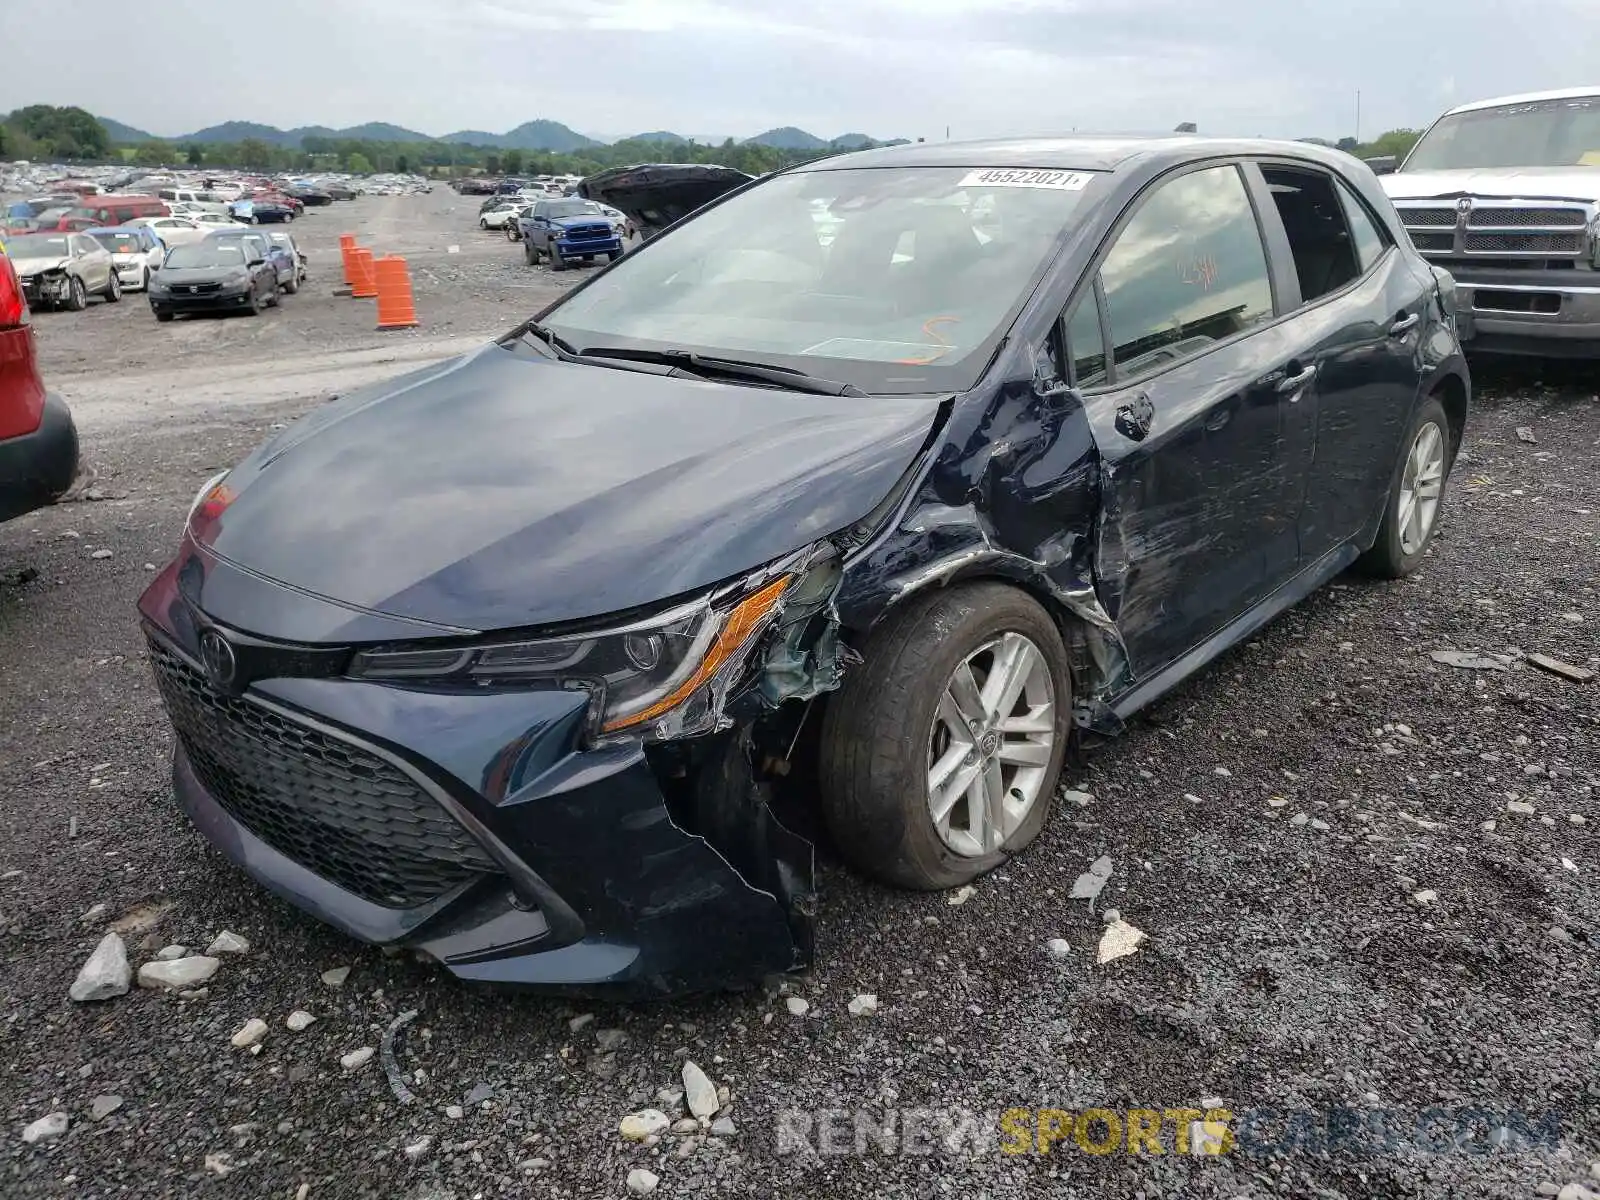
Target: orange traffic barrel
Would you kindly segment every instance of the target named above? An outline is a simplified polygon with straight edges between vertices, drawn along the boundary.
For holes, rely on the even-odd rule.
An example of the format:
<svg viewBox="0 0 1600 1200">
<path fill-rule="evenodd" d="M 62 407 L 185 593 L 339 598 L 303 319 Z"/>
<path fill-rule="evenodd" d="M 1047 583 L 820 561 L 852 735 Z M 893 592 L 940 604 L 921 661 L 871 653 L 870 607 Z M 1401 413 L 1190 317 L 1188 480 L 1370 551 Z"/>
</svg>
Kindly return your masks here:
<svg viewBox="0 0 1600 1200">
<path fill-rule="evenodd" d="M 355 247 L 352 252 L 352 288 L 351 295 L 356 298 L 373 298 L 377 295 L 373 255 L 370 249 Z"/>
<path fill-rule="evenodd" d="M 413 304 L 412 290 L 406 260 L 402 257 L 391 255 L 376 259 L 374 264 L 377 299 L 377 329 L 387 329 L 413 327 L 419 324 Z"/>
<path fill-rule="evenodd" d="M 346 288 L 353 284 L 352 259 L 352 253 L 356 246 L 355 236 L 351 234 L 340 234 L 339 243 L 343 274 L 343 282 Z"/>
</svg>

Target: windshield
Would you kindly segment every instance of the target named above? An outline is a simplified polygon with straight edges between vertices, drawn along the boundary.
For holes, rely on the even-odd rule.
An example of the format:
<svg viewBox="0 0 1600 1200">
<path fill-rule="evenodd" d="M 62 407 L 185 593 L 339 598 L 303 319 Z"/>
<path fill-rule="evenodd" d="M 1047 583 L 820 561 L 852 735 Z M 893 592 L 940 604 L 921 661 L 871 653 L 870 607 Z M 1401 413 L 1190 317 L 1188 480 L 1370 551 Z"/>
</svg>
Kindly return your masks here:
<svg viewBox="0 0 1600 1200">
<path fill-rule="evenodd" d="M 94 233 L 90 235 L 101 245 L 113 253 L 138 251 L 142 248 L 139 237 L 133 234 L 117 233 Z"/>
<path fill-rule="evenodd" d="M 1550 100 L 1464 112 L 1440 119 L 1418 143 L 1404 164 L 1404 172 L 1435 170 L 1590 166 L 1600 168 L 1600 95 L 1562 100 Z"/>
<path fill-rule="evenodd" d="M 576 216 L 595 215 L 602 215 L 599 206 L 591 202 L 576 200 L 569 201 L 546 203 L 546 213 L 551 218 L 564 218 Z"/>
<path fill-rule="evenodd" d="M 17 236 L 7 240 L 8 255 L 14 259 L 33 258 L 67 257 L 70 252 L 68 239 L 63 236 L 52 236 L 39 234 Z"/>
<path fill-rule="evenodd" d="M 774 176 L 653 239 L 554 308 L 543 322 L 574 346 L 679 349 L 763 362 L 853 384 L 871 392 L 963 390 L 977 381 L 1005 330 L 1036 284 L 1093 175 L 1066 171 L 978 170 L 963 167 L 823 170 Z"/>
<path fill-rule="evenodd" d="M 243 266 L 244 259 L 241 247 L 237 242 L 219 241 L 208 241 L 197 244 L 177 247 L 168 253 L 165 262 L 166 268 L 189 269 L 205 269 Z"/>
</svg>

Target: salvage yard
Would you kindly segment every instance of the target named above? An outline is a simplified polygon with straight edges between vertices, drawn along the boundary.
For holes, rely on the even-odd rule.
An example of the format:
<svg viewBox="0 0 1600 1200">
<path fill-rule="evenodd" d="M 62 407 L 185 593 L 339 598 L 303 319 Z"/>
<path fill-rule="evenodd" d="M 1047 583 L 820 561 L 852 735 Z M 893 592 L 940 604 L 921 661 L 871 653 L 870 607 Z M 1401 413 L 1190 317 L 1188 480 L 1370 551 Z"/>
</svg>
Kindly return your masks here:
<svg viewBox="0 0 1600 1200">
<path fill-rule="evenodd" d="M 306 214 L 291 230 L 311 257 L 309 285 L 263 316 L 156 323 L 143 296 L 35 318 L 45 379 L 74 406 L 89 475 L 67 502 L 0 526 L 0 1000 L 0 1194 L 11 1196 L 591 1197 L 625 1195 L 636 1167 L 660 1176 L 656 1196 L 1007 1197 L 1018 1195 L 1508 1197 L 1600 1184 L 1600 686 L 1534 667 L 1525 654 L 1600 672 L 1600 375 L 1587 366 L 1476 365 L 1476 403 L 1429 563 L 1400 584 L 1340 579 L 1148 710 L 1117 740 L 1087 747 L 1045 832 L 1024 856 L 960 894 L 910 895 L 864 884 L 821 847 L 818 963 L 806 976 L 719 997 L 628 1007 L 469 990 L 435 967 L 358 945 L 271 896 L 211 849 L 169 797 L 170 734 L 135 620 L 134 600 L 173 549 L 185 510 L 201 482 L 328 396 L 476 345 L 586 276 L 524 266 L 521 247 L 476 229 L 476 201 L 440 189 L 429 195 L 371 197 Z M 1169 1122 L 1163 1154 L 1087 1153 L 1069 1136 L 1050 1155 L 1006 1153 L 998 1114 L 1011 1109 L 1216 1109 L 1260 1118 L 1265 1132 L 1220 1157 L 1176 1154 Z M 144 989 L 92 1005 L 67 999 L 76 972 L 108 928 L 124 931 L 135 971 L 169 944 L 205 951 L 223 930 L 247 941 L 187 998 Z M 378 333 L 371 305 L 333 294 L 339 232 L 409 260 L 420 328 Z M 686 1060 L 727 1090 L 726 1115 L 708 1134 L 669 1132 L 649 1148 L 619 1136 L 621 1118 L 648 1107 L 679 1121 Z M 930 1155 L 851 1146 L 855 1114 L 904 1129 L 971 1121 L 988 1135 Z M 1434 1146 L 1326 1145 L 1326 1125 L 1342 1110 L 1413 1132 L 1420 1113 L 1446 1114 Z M 1097 965 L 1108 910 L 1147 936 L 1129 955 Z M 1069 898 L 1075 883 L 1103 855 L 1111 871 L 1095 901 Z M 21 1130 L 52 1111 L 70 1115 L 65 1135 L 26 1144 Z M 828 1109 L 845 1113 L 842 1147 L 816 1135 Z M 1487 1152 L 1497 1127 L 1543 1129 Z M 267 1025 L 254 1047 L 229 1044 L 252 1018 Z"/>
</svg>

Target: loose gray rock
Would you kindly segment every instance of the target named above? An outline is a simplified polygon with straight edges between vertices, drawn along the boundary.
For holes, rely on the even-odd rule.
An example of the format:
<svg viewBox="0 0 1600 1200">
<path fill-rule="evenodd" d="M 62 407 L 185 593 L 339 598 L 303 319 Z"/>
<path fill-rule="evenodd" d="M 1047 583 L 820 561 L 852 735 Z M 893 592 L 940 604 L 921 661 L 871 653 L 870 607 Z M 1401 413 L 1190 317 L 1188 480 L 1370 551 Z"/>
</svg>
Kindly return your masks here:
<svg viewBox="0 0 1600 1200">
<path fill-rule="evenodd" d="M 602 1053 L 614 1051 L 629 1040 L 629 1036 L 625 1031 L 618 1029 L 602 1029 L 596 1032 L 596 1042 L 598 1051 Z"/>
<path fill-rule="evenodd" d="M 1091 900 L 1096 899 L 1109 881 L 1114 869 L 1113 860 L 1108 856 L 1101 856 L 1091 863 L 1087 871 L 1076 878 L 1070 894 L 1070 899 Z"/>
<path fill-rule="evenodd" d="M 79 920 L 86 924 L 93 923 L 104 915 L 108 910 L 108 906 L 104 903 L 97 903 L 83 913 Z"/>
<path fill-rule="evenodd" d="M 123 1107 L 123 1098 L 114 1094 L 103 1094 L 95 1097 L 91 1104 L 91 1117 L 96 1121 L 101 1120 Z"/>
<path fill-rule="evenodd" d="M 157 961 L 146 963 L 139 968 L 138 979 L 140 986 L 153 989 L 187 989 L 211 977 L 220 965 L 220 960 L 207 956 L 196 956 L 172 961 Z"/>
<path fill-rule="evenodd" d="M 309 1012 L 297 1009 L 289 1014 L 285 1021 L 287 1028 L 294 1032 L 301 1032 L 315 1022 L 316 1017 Z"/>
<path fill-rule="evenodd" d="M 154 957 L 159 961 L 176 961 L 189 955 L 189 947 L 179 944 L 171 944 L 160 949 Z"/>
<path fill-rule="evenodd" d="M 710 1117 L 721 1107 L 715 1087 L 700 1067 L 692 1061 L 686 1061 L 682 1069 L 682 1077 L 688 1109 L 694 1117 Z"/>
<path fill-rule="evenodd" d="M 258 1045 L 265 1037 L 268 1031 L 266 1022 L 258 1018 L 252 1018 L 231 1037 L 231 1044 L 236 1048 L 246 1048 Z"/>
<path fill-rule="evenodd" d="M 487 1083 L 480 1082 L 469 1091 L 464 1099 L 464 1104 L 472 1107 L 493 1099 L 495 1093 L 493 1087 Z"/>
<path fill-rule="evenodd" d="M 422 1160 L 431 1149 L 433 1140 L 431 1136 L 424 1135 L 416 1141 L 406 1145 L 403 1149 L 404 1157 L 409 1161 L 414 1163 Z"/>
<path fill-rule="evenodd" d="M 447 1118 L 454 1120 L 459 1120 L 464 1118 L 465 1114 L 465 1109 L 459 1105 L 447 1105 L 444 1111 Z"/>
<path fill-rule="evenodd" d="M 594 1020 L 594 1015 L 590 1013 L 584 1013 L 571 1018 L 568 1023 L 570 1032 L 577 1033 Z"/>
<path fill-rule="evenodd" d="M 696 1118 L 686 1117 L 674 1122 L 670 1128 L 673 1133 L 681 1136 L 692 1135 L 698 1132 L 700 1128 L 700 1123 Z"/>
<path fill-rule="evenodd" d="M 642 1142 L 651 1137 L 657 1137 L 668 1130 L 670 1121 L 666 1114 L 656 1109 L 646 1109 L 624 1116 L 619 1124 L 619 1130 L 623 1138 L 630 1141 Z"/>
<path fill-rule="evenodd" d="M 23 1129 L 22 1140 L 28 1145 L 57 1138 L 66 1132 L 70 1123 L 70 1115 L 64 1111 L 55 1111 L 35 1120 Z"/>
<path fill-rule="evenodd" d="M 797 996 L 790 996 L 785 999 L 785 1006 L 791 1014 L 798 1017 L 804 1017 L 809 1009 L 809 1003 L 804 999 Z"/>
<path fill-rule="evenodd" d="M 365 1066 L 374 1056 L 376 1052 L 375 1048 L 368 1046 L 363 1046 L 341 1057 L 339 1061 L 342 1069 L 348 1072 L 353 1072 Z"/>
<path fill-rule="evenodd" d="M 92 552 L 90 556 L 92 559 L 101 560 L 112 558 L 114 552 L 109 549 L 102 548 Z"/>
<path fill-rule="evenodd" d="M 846 1005 L 849 1012 L 852 1016 L 870 1016 L 876 1013 L 878 1008 L 878 1000 L 876 994 L 859 994 Z"/>
<path fill-rule="evenodd" d="M 105 935 L 89 958 L 83 965 L 69 989 L 69 996 L 73 1001 L 82 1002 L 105 1000 L 126 994 L 130 989 L 131 971 L 124 942 L 119 934 L 112 932 Z"/>
<path fill-rule="evenodd" d="M 652 1194 L 659 1183 L 659 1176 L 648 1170 L 641 1168 L 635 1168 L 627 1175 L 626 1186 L 633 1195 L 644 1196 Z"/>
<path fill-rule="evenodd" d="M 334 988 L 341 988 L 351 972 L 351 967 L 346 966 L 331 969 L 322 973 L 321 979 L 324 984 Z"/>
<path fill-rule="evenodd" d="M 225 930 L 215 938 L 207 949 L 206 954 L 214 956 L 220 954 L 243 954 L 248 952 L 250 948 L 250 942 L 241 936 Z"/>
<path fill-rule="evenodd" d="M 731 1118 L 721 1117 L 714 1121 L 709 1129 L 712 1136 L 723 1138 L 733 1137 L 737 1135 L 737 1129 Z"/>
<path fill-rule="evenodd" d="M 1071 958 L 1072 950 L 1071 944 L 1064 939 L 1058 938 L 1048 939 L 1046 944 L 1048 953 L 1053 960 L 1063 962 Z"/>
</svg>

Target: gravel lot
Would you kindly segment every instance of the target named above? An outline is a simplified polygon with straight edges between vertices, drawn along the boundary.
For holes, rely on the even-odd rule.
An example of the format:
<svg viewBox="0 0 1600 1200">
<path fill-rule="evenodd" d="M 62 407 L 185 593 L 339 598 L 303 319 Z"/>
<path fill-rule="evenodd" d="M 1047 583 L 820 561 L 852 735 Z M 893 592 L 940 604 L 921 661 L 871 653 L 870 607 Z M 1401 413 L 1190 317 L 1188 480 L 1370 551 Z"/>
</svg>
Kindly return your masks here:
<svg viewBox="0 0 1600 1200">
<path fill-rule="evenodd" d="M 36 319 L 47 379 L 76 407 L 94 494 L 0 528 L 0 1195 L 17 1196 L 591 1197 L 625 1195 L 631 1168 L 655 1172 L 660 1196 L 1511 1197 L 1600 1183 L 1600 971 L 1600 682 L 1572 683 L 1515 659 L 1508 670 L 1467 670 L 1433 662 L 1428 650 L 1527 651 L 1600 668 L 1600 389 L 1593 368 L 1478 367 L 1479 396 L 1432 559 L 1413 580 L 1388 586 L 1342 579 L 1159 704 L 1117 741 L 1088 748 L 1070 781 L 1093 799 L 1062 805 L 1034 849 L 959 905 L 862 884 L 824 860 L 818 968 L 788 986 L 810 1006 L 801 1017 L 772 989 L 631 1009 L 467 990 L 431 967 L 349 942 L 272 898 L 207 848 L 168 798 L 169 731 L 145 663 L 132 607 L 201 480 L 328 395 L 506 329 L 572 280 L 525 268 L 517 248 L 475 229 L 476 202 L 439 192 L 317 209 L 292 227 L 313 256 L 310 288 L 263 317 L 154 323 L 142 297 Z M 1465 1148 L 1246 1148 L 1209 1158 L 1165 1155 L 998 1152 L 810 1156 L 778 1142 L 784 1110 L 968 1110 L 994 1132 L 993 1113 L 1014 1107 L 1181 1109 L 1212 1097 L 1237 1114 L 1352 1109 L 1409 1123 L 1427 1109 L 1554 1117 L 1557 1133 L 1486 1152 L 1482 1132 Z M 67 988 L 111 922 L 121 918 L 135 969 L 171 942 L 202 950 L 224 929 L 249 939 L 192 1000 L 141 990 L 100 1003 L 73 1004 Z M 677 1081 L 686 1058 L 729 1089 L 735 1134 L 647 1147 L 622 1141 L 617 1122 Z M 377 333 L 370 305 L 332 296 L 338 232 L 410 259 L 421 329 Z M 401 1105 L 378 1058 L 347 1072 L 339 1062 L 412 1011 L 396 1049 L 415 1101 Z M 1133 955 L 1099 967 L 1094 955 L 1108 907 L 1149 936 Z M 1102 853 L 1115 867 L 1094 908 L 1068 891 Z M 23 1128 L 54 1110 L 71 1115 L 64 1135 L 25 1144 Z M 270 1026 L 257 1055 L 229 1044 L 251 1017 Z M 877 1013 L 852 1017 L 849 1001 L 874 993 Z M 283 1023 L 298 1008 L 317 1018 L 300 1033 Z M 122 1104 L 96 1120 L 97 1096 Z M 349 966 L 340 988 L 319 977 Z"/>
</svg>

